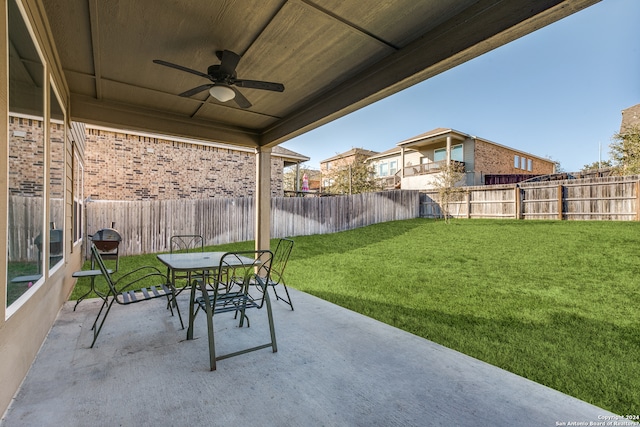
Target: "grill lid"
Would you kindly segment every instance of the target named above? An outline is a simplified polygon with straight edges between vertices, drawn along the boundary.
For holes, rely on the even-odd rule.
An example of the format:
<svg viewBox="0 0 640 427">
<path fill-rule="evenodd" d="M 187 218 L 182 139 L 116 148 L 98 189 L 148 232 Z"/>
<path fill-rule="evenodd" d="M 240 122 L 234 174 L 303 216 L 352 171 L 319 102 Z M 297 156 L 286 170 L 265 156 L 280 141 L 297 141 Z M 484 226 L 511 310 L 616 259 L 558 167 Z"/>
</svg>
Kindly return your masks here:
<svg viewBox="0 0 640 427">
<path fill-rule="evenodd" d="M 89 236 L 94 244 L 100 251 L 104 252 L 108 252 L 116 250 L 121 242 L 122 238 L 119 232 L 113 228 L 104 228 L 99 230 L 95 233 L 93 235 Z M 112 223 L 112 227 L 116 224 Z"/>
<path fill-rule="evenodd" d="M 94 243 L 98 241 L 103 241 L 120 242 L 122 239 L 120 233 L 116 230 L 112 228 L 105 228 L 99 230 L 90 237 Z"/>
</svg>

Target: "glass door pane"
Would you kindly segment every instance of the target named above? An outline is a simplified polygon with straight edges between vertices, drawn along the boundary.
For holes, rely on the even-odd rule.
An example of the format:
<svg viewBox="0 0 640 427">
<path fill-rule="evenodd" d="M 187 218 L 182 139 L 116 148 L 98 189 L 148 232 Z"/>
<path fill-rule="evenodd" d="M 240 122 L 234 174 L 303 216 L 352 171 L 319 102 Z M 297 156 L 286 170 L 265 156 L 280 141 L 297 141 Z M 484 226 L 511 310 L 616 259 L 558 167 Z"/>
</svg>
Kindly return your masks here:
<svg viewBox="0 0 640 427">
<path fill-rule="evenodd" d="M 32 286 L 42 278 L 43 264 L 43 226 L 45 170 L 44 113 L 44 69 L 43 62 L 35 46 L 15 0 L 9 0 L 8 5 L 9 67 L 9 97 L 8 174 L 8 243 L 7 284 L 7 306 L 11 305 Z"/>
</svg>

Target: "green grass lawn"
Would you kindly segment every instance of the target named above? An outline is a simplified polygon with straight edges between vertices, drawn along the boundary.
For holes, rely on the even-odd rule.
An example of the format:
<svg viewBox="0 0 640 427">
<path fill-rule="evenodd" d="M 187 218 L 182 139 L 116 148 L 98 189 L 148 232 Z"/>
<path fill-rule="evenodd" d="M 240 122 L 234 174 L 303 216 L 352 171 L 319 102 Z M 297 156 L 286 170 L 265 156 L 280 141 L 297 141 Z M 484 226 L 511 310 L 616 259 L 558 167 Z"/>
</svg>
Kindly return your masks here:
<svg viewBox="0 0 640 427">
<path fill-rule="evenodd" d="M 457 220 L 448 225 L 441 221 L 416 219 L 385 223 L 333 234 L 297 237 L 286 277 L 291 286 L 464 353 L 619 414 L 640 414 L 640 224 L 631 222 L 527 221 L 503 220 Z M 121 272 L 142 264 L 159 264 L 154 255 L 121 258 Z M 252 241 L 210 248 L 216 250 L 251 249 Z M 72 297 L 82 295 L 84 289 L 76 289 Z"/>
</svg>

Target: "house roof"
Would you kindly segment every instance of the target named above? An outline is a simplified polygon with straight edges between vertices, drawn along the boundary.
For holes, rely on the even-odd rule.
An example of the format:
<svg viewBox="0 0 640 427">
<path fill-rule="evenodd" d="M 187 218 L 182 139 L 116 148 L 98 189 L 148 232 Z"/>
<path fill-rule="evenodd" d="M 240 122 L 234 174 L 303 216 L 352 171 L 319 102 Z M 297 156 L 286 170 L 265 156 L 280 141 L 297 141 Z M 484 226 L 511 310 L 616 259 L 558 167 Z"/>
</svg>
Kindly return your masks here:
<svg viewBox="0 0 640 427">
<path fill-rule="evenodd" d="M 416 143 L 448 136 L 449 135 L 457 139 L 465 139 L 470 137 L 470 135 L 455 130 L 450 128 L 436 128 L 427 132 L 397 143 L 398 146 L 409 146 Z"/>
<path fill-rule="evenodd" d="M 124 129 L 131 129 L 252 147 L 273 146 L 400 91 L 598 2 L 600 0 L 510 0 L 373 1 L 365 8 L 360 0 L 265 0 L 220 1 L 185 0 L 160 3 L 154 0 L 119 1 L 67 0 L 61 8 L 59 0 L 25 0 L 43 22 L 38 36 L 56 49 L 47 56 L 55 59 L 55 83 L 61 93 L 63 105 L 70 106 L 70 120 Z M 206 89 L 189 97 L 177 95 L 211 81 L 203 76 L 210 66 L 220 64 L 215 52 L 227 49 L 242 56 L 236 68 L 238 78 L 283 83 L 284 93 L 242 87 L 238 90 L 253 104 L 250 108 L 241 108 L 232 101 L 222 103 L 214 100 Z M 187 72 L 154 63 L 157 58 L 195 71 Z"/>
<path fill-rule="evenodd" d="M 280 157 L 285 160 L 285 166 L 289 166 L 287 165 L 302 163 L 310 160 L 310 157 L 308 157 L 293 151 L 280 146 L 275 146 L 272 150 L 272 156 Z"/>
<path fill-rule="evenodd" d="M 321 161 L 320 160 L 320 164 L 336 160 L 355 155 L 359 154 L 368 157 L 378 154 L 378 152 L 373 151 L 360 148 L 352 148 L 352 149 Z"/>
<path fill-rule="evenodd" d="M 397 146 L 369 157 L 367 161 L 381 158 L 388 157 L 395 155 L 399 155 L 401 152 L 401 148 Z"/>
</svg>

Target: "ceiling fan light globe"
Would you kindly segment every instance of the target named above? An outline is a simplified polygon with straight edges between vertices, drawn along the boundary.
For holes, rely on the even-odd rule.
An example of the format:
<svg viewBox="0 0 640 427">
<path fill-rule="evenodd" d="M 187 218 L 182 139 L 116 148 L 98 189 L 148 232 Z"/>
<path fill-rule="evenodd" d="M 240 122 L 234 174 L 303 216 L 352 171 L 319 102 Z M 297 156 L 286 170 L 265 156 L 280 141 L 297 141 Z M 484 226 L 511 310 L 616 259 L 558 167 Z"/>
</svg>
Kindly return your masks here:
<svg viewBox="0 0 640 427">
<path fill-rule="evenodd" d="M 235 97 L 235 93 L 230 87 L 222 85 L 216 85 L 211 87 L 209 91 L 210 95 L 216 99 L 221 102 L 227 102 Z"/>
</svg>

